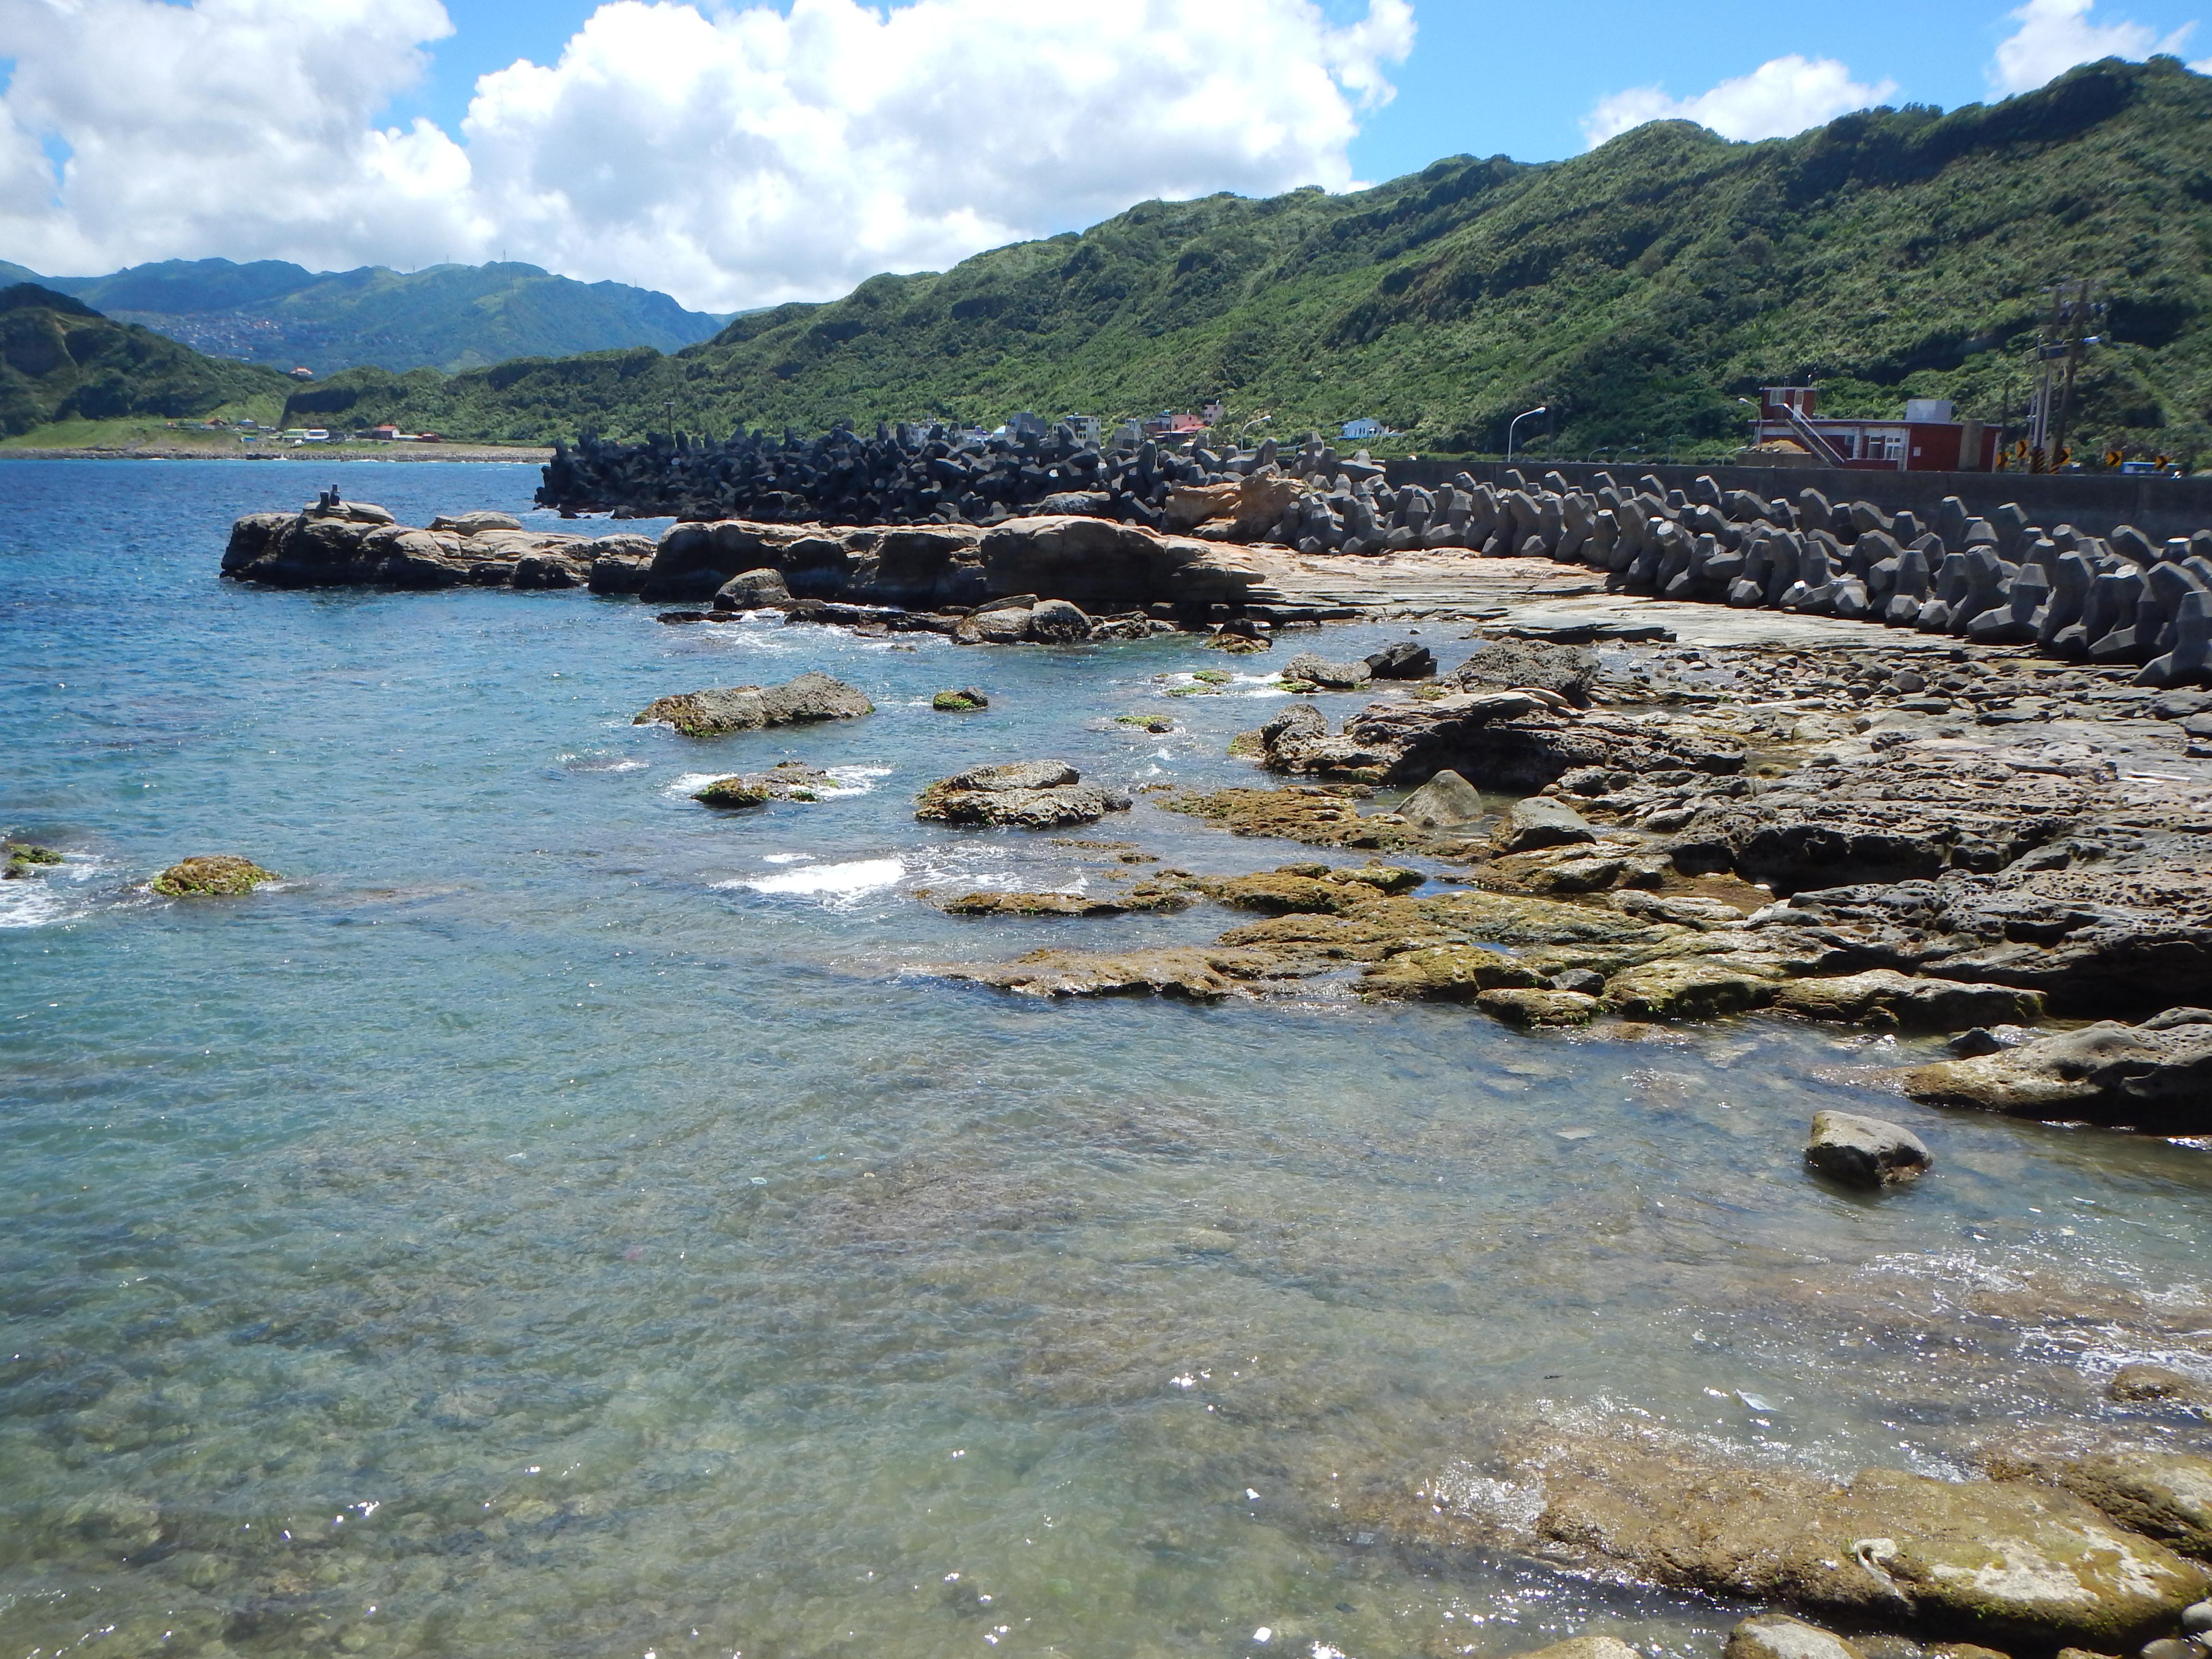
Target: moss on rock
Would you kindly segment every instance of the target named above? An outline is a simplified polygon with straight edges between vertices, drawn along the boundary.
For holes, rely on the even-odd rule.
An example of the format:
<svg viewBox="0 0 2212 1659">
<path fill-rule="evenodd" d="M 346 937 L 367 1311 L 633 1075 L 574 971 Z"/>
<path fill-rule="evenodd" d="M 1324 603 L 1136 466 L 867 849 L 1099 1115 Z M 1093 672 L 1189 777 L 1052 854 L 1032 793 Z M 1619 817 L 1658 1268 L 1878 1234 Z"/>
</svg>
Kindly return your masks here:
<svg viewBox="0 0 2212 1659">
<path fill-rule="evenodd" d="M 238 855 L 194 855 L 170 867 L 152 879 L 151 890 L 169 898 L 249 895 L 259 884 L 280 880 L 283 878 Z"/>
</svg>

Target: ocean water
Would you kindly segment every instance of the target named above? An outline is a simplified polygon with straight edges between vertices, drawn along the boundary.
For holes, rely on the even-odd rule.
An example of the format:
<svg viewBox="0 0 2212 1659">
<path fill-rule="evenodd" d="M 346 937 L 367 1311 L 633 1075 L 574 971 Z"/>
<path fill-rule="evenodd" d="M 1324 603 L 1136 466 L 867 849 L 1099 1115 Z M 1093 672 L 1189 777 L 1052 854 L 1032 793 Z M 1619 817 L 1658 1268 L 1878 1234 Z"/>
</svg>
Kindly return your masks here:
<svg viewBox="0 0 2212 1659">
<path fill-rule="evenodd" d="M 915 790 L 967 763 L 1053 756 L 1126 787 L 1249 780 L 1224 744 L 1273 707 L 1263 665 L 1184 641 L 989 652 L 772 623 L 672 629 L 644 606 L 581 594 L 264 592 L 216 580 L 232 517 L 308 498 L 325 479 L 295 465 L 13 462 L 0 468 L 0 830 L 64 849 L 67 866 L 0 895 L 0 1655 L 1305 1655 L 1509 1654 L 1585 1631 L 1711 1656 L 1735 1610 L 1490 1559 L 1439 1562 L 1396 1550 L 1338 1495 L 1443 1468 L 1541 1419 L 1659 1421 L 1755 1458 L 1955 1473 L 1976 1437 L 2095 1414 L 2114 1365 L 2169 1354 L 2115 1308 L 2199 1298 L 2211 1206 L 2201 1146 L 1920 1110 L 1879 1086 L 1913 1045 L 1765 1019 L 1634 1040 L 1515 1033 L 1462 1009 L 1367 1007 L 1330 982 L 1277 1004 L 1030 1003 L 929 977 L 926 964 L 1066 943 L 1211 939 L 1232 916 L 969 922 L 930 908 L 923 890 L 1108 884 L 1115 851 L 915 822 Z M 849 725 L 693 742 L 629 718 L 656 696 L 817 668 L 863 686 L 879 712 Z M 1812 1182 L 1798 1163 L 1805 1122 L 1826 1104 L 1899 1118 L 1935 1146 L 1939 1170 L 1911 1191 L 1866 1200 Z M 402 516 L 527 503 L 529 469 L 412 464 L 334 473 Z M 1082 833 L 1218 873 L 1314 856 L 1158 811 L 1138 807 Z M 687 799 L 698 780 L 788 757 L 837 769 L 833 798 L 719 815 Z M 287 878 L 248 900 L 169 903 L 143 884 L 176 858 L 240 852 Z M 935 714 L 931 692 L 973 684 L 993 697 L 983 715 Z M 1215 666 L 1243 677 L 1218 696 L 1170 696 Z M 1316 641 L 1346 655 L 1389 637 L 1363 626 Z M 1172 714 L 1167 738 L 1113 725 L 1126 712 Z M 1459 629 L 1424 631 L 1448 663 Z"/>
</svg>

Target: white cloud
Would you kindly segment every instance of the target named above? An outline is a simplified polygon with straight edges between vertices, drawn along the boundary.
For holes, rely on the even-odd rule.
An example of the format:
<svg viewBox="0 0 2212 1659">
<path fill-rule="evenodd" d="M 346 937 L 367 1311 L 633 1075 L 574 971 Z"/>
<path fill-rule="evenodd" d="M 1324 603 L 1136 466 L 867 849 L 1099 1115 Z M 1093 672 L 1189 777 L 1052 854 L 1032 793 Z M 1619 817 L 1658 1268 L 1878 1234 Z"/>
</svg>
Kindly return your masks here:
<svg viewBox="0 0 2212 1659">
<path fill-rule="evenodd" d="M 2020 27 L 1997 46 L 1987 75 L 1992 91 L 2006 94 L 2033 90 L 2074 66 L 2110 57 L 2139 60 L 2157 52 L 2177 52 L 2194 29 L 2190 23 L 2161 38 L 2150 27 L 2124 20 L 2100 25 L 2089 20 L 2095 0 L 2029 0 L 2009 15 Z M 2212 59 L 2191 67 L 2201 72 L 2212 72 Z"/>
<path fill-rule="evenodd" d="M 1370 0 L 1364 17 L 1335 26 L 1311 0 L 1249 0 L 1232 7 L 1128 0 L 1109 13 L 1086 0 L 915 0 L 884 11 L 838 0 L 710 11 L 686 3 L 616 0 L 597 9 L 550 66 L 522 62 L 481 78 L 459 136 L 426 122 L 379 130 L 376 114 L 422 71 L 423 46 L 452 31 L 439 0 L 0 0 L 0 56 L 18 63 L 0 106 L 0 248 L 35 269 L 73 272 L 165 257 L 290 258 L 317 265 L 507 258 L 666 289 L 696 307 L 725 308 L 834 295 L 877 270 L 940 268 L 986 246 L 1093 222 L 1146 198 L 1352 185 L 1347 150 L 1362 112 L 1391 96 L 1387 72 L 1411 50 L 1409 0 Z M 74 151 L 56 179 L 36 142 L 51 134 Z"/>
<path fill-rule="evenodd" d="M 1688 119 L 1731 140 L 1746 141 L 1791 136 L 1852 110 L 1879 104 L 1896 92 L 1895 83 L 1887 80 L 1870 85 L 1855 82 L 1847 66 L 1833 58 L 1811 59 L 1794 53 L 1764 63 L 1748 75 L 1723 82 L 1708 91 L 1683 100 L 1673 100 L 1657 85 L 1629 89 L 1603 97 L 1581 124 L 1590 149 L 1650 121 L 1666 119 Z"/>
</svg>

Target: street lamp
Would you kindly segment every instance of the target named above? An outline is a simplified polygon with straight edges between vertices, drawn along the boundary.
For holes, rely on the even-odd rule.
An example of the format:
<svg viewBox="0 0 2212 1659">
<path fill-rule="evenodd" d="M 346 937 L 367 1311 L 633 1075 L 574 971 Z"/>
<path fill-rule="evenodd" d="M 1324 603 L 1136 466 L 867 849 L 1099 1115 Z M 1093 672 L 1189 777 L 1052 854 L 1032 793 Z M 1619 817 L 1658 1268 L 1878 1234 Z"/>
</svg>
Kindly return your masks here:
<svg viewBox="0 0 2212 1659">
<path fill-rule="evenodd" d="M 1509 438 L 1505 451 L 1504 464 L 1510 465 L 1513 457 L 1516 433 L 1519 423 L 1524 420 L 1549 413 L 1547 406 L 1540 406 L 1515 416 L 1509 425 Z"/>
<path fill-rule="evenodd" d="M 1272 423 L 1273 418 L 1272 413 L 1262 413 L 1244 422 L 1238 431 L 1238 441 L 1241 447 L 1243 437 L 1253 426 L 1263 423 Z"/>
</svg>

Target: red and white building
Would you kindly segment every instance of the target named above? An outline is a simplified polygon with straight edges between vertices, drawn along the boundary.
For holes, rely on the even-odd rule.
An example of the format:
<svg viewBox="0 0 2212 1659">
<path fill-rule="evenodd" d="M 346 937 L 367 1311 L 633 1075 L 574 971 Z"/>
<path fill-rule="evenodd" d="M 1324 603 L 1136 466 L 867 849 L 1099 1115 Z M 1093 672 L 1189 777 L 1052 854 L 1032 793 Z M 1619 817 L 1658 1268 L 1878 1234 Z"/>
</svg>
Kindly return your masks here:
<svg viewBox="0 0 2212 1659">
<path fill-rule="evenodd" d="M 1952 403 L 1939 399 L 1909 399 L 1899 418 L 1829 417 L 1817 414 L 1817 390 L 1812 387 L 1762 387 L 1758 419 L 1751 422 L 1753 446 L 1788 441 L 1809 453 L 1814 465 L 1864 470 L 1918 471 L 1985 471 L 1992 470 L 2003 440 L 2001 428 L 1974 419 L 1954 420 Z"/>
</svg>

